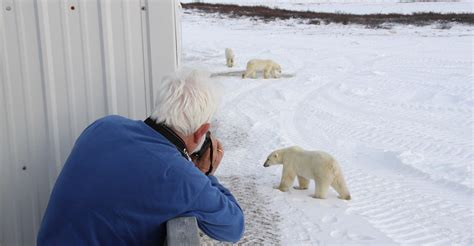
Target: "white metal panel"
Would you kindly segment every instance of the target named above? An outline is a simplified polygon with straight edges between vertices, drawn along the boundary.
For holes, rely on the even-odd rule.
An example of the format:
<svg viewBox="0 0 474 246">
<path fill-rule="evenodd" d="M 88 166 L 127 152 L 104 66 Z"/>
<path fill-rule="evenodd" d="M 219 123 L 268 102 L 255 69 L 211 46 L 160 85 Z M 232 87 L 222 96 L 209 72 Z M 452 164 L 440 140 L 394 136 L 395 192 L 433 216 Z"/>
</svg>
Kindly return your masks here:
<svg viewBox="0 0 474 246">
<path fill-rule="evenodd" d="M 162 76 L 173 71 L 179 66 L 180 52 L 180 28 L 179 11 L 176 1 L 170 0 L 0 0 L 0 199 L 0 245 L 35 245 L 35 237 L 54 182 L 77 137 L 87 125 L 99 117 L 110 114 L 118 114 L 142 120 L 151 113 L 155 85 L 160 82 Z"/>
<path fill-rule="evenodd" d="M 151 91 L 155 93 L 156 84 L 160 82 L 160 79 L 155 79 L 157 78 L 161 78 L 166 75 L 166 71 L 171 70 L 179 66 L 180 61 L 181 37 L 179 24 L 180 18 L 177 14 L 181 11 L 175 1 L 158 1 L 157 4 L 149 5 L 148 7 L 150 16 L 148 26 L 149 40 L 150 44 L 149 57 L 152 67 L 158 67 L 163 68 L 162 70 L 158 69 L 152 69 L 152 78 L 155 78 L 152 84 L 153 88 Z M 152 44 L 156 44 L 157 42 L 167 47 L 174 47 L 173 49 L 163 50 Z M 153 27 L 153 21 L 159 21 L 163 28 L 159 30 Z M 162 34 L 165 33 L 170 34 L 170 36 L 164 35 Z"/>
</svg>

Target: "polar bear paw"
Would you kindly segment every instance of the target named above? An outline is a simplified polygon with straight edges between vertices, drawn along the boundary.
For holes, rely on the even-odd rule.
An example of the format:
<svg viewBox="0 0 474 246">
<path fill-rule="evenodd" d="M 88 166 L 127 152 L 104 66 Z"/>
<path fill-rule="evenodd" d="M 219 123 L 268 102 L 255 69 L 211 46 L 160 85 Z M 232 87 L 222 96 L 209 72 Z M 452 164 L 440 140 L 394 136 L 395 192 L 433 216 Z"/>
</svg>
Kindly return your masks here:
<svg viewBox="0 0 474 246">
<path fill-rule="evenodd" d="M 297 190 L 304 190 L 308 189 L 308 187 L 294 186 L 293 188 Z"/>
<path fill-rule="evenodd" d="M 345 195 L 343 196 L 339 195 L 338 198 L 344 200 L 351 200 L 351 196 L 349 195 Z"/>
<path fill-rule="evenodd" d="M 326 196 L 320 195 L 313 195 L 312 197 L 316 199 L 326 199 Z"/>
<path fill-rule="evenodd" d="M 283 192 L 287 192 L 289 189 L 287 187 L 283 187 L 279 185 L 275 186 L 272 188 L 277 189 Z"/>
</svg>

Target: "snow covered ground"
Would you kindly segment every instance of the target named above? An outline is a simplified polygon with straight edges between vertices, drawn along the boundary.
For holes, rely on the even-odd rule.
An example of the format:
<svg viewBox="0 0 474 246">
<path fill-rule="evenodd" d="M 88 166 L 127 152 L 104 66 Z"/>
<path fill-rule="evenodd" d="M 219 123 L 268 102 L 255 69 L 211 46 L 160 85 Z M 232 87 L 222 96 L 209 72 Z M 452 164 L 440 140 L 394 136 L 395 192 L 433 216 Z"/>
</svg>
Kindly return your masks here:
<svg viewBox="0 0 474 246">
<path fill-rule="evenodd" d="M 247 229 L 243 243 L 258 243 L 292 245 L 325 245 L 450 244 L 473 245 L 473 189 L 472 168 L 474 163 L 473 140 L 473 27 L 460 25 L 447 30 L 439 29 L 436 25 L 424 27 L 396 26 L 389 30 L 337 25 L 307 25 L 292 21 L 263 23 L 242 19 L 221 19 L 215 16 L 186 11 L 183 17 L 183 46 L 185 66 L 202 68 L 228 75 L 217 77 L 224 96 L 221 108 L 214 122 L 214 132 L 222 141 L 225 147 L 225 158 L 217 174 L 239 199 L 246 213 Z M 313 182 L 306 191 L 294 190 L 284 193 L 272 188 L 280 183 L 281 167 L 264 168 L 263 163 L 270 150 L 297 144 L 308 149 L 324 150 L 334 155 L 340 162 L 353 199 L 349 201 L 339 200 L 332 189 L 327 200 L 321 200 L 310 197 L 314 192 Z M 270 58 L 280 63 L 287 78 L 266 80 L 260 79 L 240 79 L 240 72 L 250 58 Z M 232 47 L 236 55 L 236 68 L 228 69 L 225 65 L 224 50 Z"/>
<path fill-rule="evenodd" d="M 397 13 L 408 14 L 416 12 L 428 12 L 451 13 L 474 13 L 474 0 L 462 0 L 457 2 L 451 1 L 429 2 L 410 2 L 410 0 L 337 0 L 201 0 L 201 2 L 212 3 L 224 3 L 231 4 L 248 5 L 252 6 L 256 5 L 260 5 L 285 9 L 306 11 L 307 10 L 319 12 L 338 12 L 358 14 L 389 13 Z M 182 3 L 199 2 L 195 0 L 182 0 Z"/>
</svg>

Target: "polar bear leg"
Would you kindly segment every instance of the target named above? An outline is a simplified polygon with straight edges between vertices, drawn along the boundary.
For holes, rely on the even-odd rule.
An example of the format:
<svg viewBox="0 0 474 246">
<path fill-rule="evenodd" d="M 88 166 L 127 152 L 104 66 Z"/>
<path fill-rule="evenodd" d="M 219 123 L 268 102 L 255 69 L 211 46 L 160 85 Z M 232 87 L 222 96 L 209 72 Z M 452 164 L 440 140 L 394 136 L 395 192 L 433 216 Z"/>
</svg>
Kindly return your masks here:
<svg viewBox="0 0 474 246">
<path fill-rule="evenodd" d="M 309 180 L 301 176 L 296 176 L 298 177 L 299 185 L 300 186 L 295 186 L 294 188 L 299 190 L 303 190 L 308 189 L 309 181 Z"/>
<path fill-rule="evenodd" d="M 270 69 L 266 68 L 264 70 L 264 79 L 268 79 L 270 75 Z"/>
<path fill-rule="evenodd" d="M 271 74 L 273 78 L 277 78 L 276 74 L 275 73 L 275 69 L 272 69 L 271 72 Z"/>
<path fill-rule="evenodd" d="M 242 78 L 245 78 L 243 79 L 250 77 L 252 74 L 252 70 L 247 68 L 247 69 L 242 76 Z"/>
<path fill-rule="evenodd" d="M 292 169 L 285 166 L 283 168 L 281 180 L 280 184 L 277 189 L 282 190 L 280 191 L 285 192 L 289 190 L 289 186 L 290 188 L 296 176 L 295 172 Z"/>
<path fill-rule="evenodd" d="M 343 174 L 338 174 L 334 179 L 331 185 L 338 193 L 339 195 L 338 197 L 339 199 L 350 200 L 351 198 L 349 191 L 347 187 L 343 176 L 341 175 Z"/>
<path fill-rule="evenodd" d="M 330 186 L 333 180 L 331 180 L 333 179 L 328 177 L 323 179 L 315 180 L 315 193 L 313 197 L 315 198 L 324 199 L 327 197 L 327 193 Z"/>
</svg>

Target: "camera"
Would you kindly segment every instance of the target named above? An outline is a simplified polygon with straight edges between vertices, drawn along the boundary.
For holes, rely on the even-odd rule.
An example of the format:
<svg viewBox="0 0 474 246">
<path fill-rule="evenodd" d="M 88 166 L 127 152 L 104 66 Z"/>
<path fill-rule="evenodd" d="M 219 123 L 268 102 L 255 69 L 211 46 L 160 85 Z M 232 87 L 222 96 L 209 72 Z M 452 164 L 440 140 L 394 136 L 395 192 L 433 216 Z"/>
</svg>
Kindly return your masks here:
<svg viewBox="0 0 474 246">
<path fill-rule="evenodd" d="M 210 174 L 212 174 L 211 173 L 213 169 L 213 162 L 212 164 L 213 156 L 213 147 L 212 145 L 211 134 L 209 130 L 206 134 L 204 142 L 199 151 L 196 152 L 191 155 L 191 158 L 195 159 L 199 161 L 203 156 L 207 150 L 208 149 L 210 148 L 210 152 L 209 156 L 210 164 L 208 171 L 205 174 L 206 176 Z"/>
<path fill-rule="evenodd" d="M 201 158 L 207 150 L 207 149 L 211 147 L 212 148 L 212 144 L 211 137 L 211 133 L 209 130 L 206 134 L 205 139 L 203 144 L 199 150 L 191 155 L 191 157 L 196 159 L 198 160 L 202 159 Z M 212 156 L 212 149 L 211 150 L 211 154 L 210 152 L 211 158 Z M 212 161 L 212 157 L 211 159 Z"/>
</svg>

